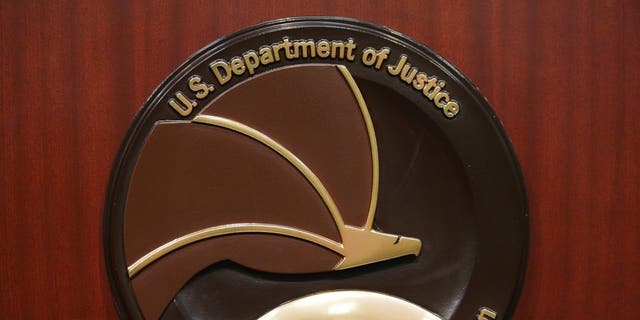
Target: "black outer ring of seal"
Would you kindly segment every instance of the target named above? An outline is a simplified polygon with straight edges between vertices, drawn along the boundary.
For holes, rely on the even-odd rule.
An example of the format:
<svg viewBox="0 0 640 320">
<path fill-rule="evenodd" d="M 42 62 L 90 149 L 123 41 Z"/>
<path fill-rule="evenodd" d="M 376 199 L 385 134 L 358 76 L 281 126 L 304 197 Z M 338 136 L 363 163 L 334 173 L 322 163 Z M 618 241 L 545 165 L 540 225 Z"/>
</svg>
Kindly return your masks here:
<svg viewBox="0 0 640 320">
<path fill-rule="evenodd" d="M 163 102 L 179 80 L 183 79 L 206 59 L 225 50 L 230 43 L 247 39 L 268 31 L 277 31 L 310 26 L 348 29 L 369 34 L 401 45 L 409 51 L 427 59 L 464 88 L 484 114 L 484 118 L 490 120 L 490 124 L 499 138 L 510 161 L 512 173 L 517 181 L 519 202 L 522 211 L 518 217 L 521 228 L 522 251 L 518 278 L 511 293 L 511 300 L 497 319 L 510 319 L 514 311 L 522 289 L 526 270 L 529 242 L 529 211 L 524 178 L 516 154 L 503 126 L 486 99 L 472 82 L 438 53 L 410 37 L 385 27 L 349 18 L 326 16 L 305 16 L 279 19 L 265 22 L 246 28 L 221 38 L 203 48 L 190 57 L 164 80 L 153 92 L 136 115 L 123 140 L 113 164 L 106 196 L 103 220 L 103 241 L 106 267 L 116 309 L 122 319 L 144 319 L 132 293 L 124 256 L 124 248 L 122 235 L 123 215 L 116 210 L 124 204 L 120 201 L 126 198 L 126 190 L 123 190 L 123 183 L 128 182 L 128 177 L 123 180 L 123 174 L 129 174 L 132 168 L 129 160 L 137 151 L 134 147 L 134 142 L 145 129 L 143 125 L 147 122 L 157 106 Z"/>
</svg>

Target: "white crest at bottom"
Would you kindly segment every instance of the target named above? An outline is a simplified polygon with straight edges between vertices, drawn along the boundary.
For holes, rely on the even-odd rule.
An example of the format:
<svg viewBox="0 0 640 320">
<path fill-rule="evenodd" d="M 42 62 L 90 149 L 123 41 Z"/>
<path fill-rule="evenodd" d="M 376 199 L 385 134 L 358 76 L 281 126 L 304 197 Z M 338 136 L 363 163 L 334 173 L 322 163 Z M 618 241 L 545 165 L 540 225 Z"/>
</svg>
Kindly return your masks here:
<svg viewBox="0 0 640 320">
<path fill-rule="evenodd" d="M 262 316 L 257 320 L 388 320 L 392 319 L 413 320 L 443 320 L 438 315 L 406 300 L 385 294 L 367 291 L 349 290 L 340 290 L 317 293 L 287 302 Z"/>
</svg>

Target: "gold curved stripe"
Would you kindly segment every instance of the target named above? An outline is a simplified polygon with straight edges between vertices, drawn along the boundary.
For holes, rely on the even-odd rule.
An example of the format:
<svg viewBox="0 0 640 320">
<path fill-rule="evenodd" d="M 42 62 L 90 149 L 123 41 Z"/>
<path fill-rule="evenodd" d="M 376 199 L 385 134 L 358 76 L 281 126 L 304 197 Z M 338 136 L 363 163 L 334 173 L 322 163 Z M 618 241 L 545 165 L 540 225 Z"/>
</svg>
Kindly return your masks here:
<svg viewBox="0 0 640 320">
<path fill-rule="evenodd" d="M 153 250 L 133 263 L 128 269 L 128 273 L 130 278 L 134 277 L 138 272 L 153 262 L 173 251 L 190 244 L 205 239 L 232 234 L 251 233 L 259 233 L 283 235 L 305 240 L 309 242 L 317 244 L 339 254 L 344 255 L 344 249 L 341 244 L 320 235 L 296 228 L 272 224 L 250 223 L 239 223 L 218 226 L 207 228 L 193 232 L 173 240 Z"/>
<path fill-rule="evenodd" d="M 280 144 L 263 133 L 239 122 L 225 118 L 207 115 L 198 115 L 192 120 L 196 122 L 213 125 L 229 129 L 245 135 L 252 138 L 274 150 L 297 168 L 312 185 L 327 207 L 331 214 L 338 229 L 340 235 L 342 236 L 344 232 L 344 223 L 339 210 L 330 194 L 317 176 L 312 172 L 310 168 L 290 151 Z"/>
<path fill-rule="evenodd" d="M 193 232 L 173 240 L 153 250 L 142 257 L 128 267 L 129 278 L 133 277 L 141 270 L 156 260 L 173 251 L 190 244 L 201 240 L 219 236 L 244 233 L 260 233 L 284 235 L 305 240 L 320 245 L 345 257 L 346 253 L 343 245 L 328 238 L 303 230 L 291 227 L 271 224 L 251 223 L 238 223 L 207 228 Z M 265 134 L 241 123 L 225 118 L 207 115 L 199 115 L 194 118 L 193 122 L 219 126 L 243 134 L 267 146 L 279 154 L 292 164 L 310 182 L 329 210 L 342 238 L 345 234 L 345 226 L 339 210 L 333 199 L 320 180 L 311 170 L 308 166 L 287 149 Z M 376 210 L 379 187 L 379 164 L 377 142 L 372 121 L 363 97 L 355 81 L 346 67 L 342 65 L 336 65 L 349 85 L 356 99 L 363 117 L 369 138 L 370 144 L 372 164 L 372 188 L 370 205 L 364 230 L 371 230 Z"/>
<path fill-rule="evenodd" d="M 372 229 L 377 203 L 379 188 L 379 165 L 377 141 L 372 121 L 362 94 L 357 84 L 348 70 L 344 65 L 336 65 L 349 85 L 356 99 L 363 117 L 369 138 L 371 152 L 372 166 L 372 188 L 370 205 L 364 229 L 368 230 Z"/>
</svg>

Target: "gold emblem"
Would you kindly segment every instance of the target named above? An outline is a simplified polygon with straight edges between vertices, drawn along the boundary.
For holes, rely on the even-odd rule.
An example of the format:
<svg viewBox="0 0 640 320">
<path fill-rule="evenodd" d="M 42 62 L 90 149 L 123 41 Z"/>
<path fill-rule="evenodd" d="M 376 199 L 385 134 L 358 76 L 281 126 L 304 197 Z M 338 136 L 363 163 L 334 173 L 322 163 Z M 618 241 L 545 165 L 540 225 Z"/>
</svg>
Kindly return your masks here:
<svg viewBox="0 0 640 320">
<path fill-rule="evenodd" d="M 321 235 L 294 227 L 261 223 L 235 223 L 209 227 L 182 236 L 160 246 L 145 255 L 128 267 L 130 277 L 134 276 L 145 267 L 156 260 L 173 251 L 200 240 L 221 236 L 245 233 L 257 233 L 283 235 L 304 240 L 321 246 L 341 255 L 343 259 L 335 266 L 334 270 L 345 269 L 382 261 L 408 255 L 418 255 L 421 248 L 421 241 L 414 238 L 380 232 L 372 228 L 375 214 L 378 194 L 379 170 L 377 145 L 374 128 L 364 100 L 355 82 L 345 66 L 336 66 L 340 71 L 349 85 L 356 99 L 367 130 L 370 144 L 373 182 L 370 203 L 366 223 L 361 226 L 346 225 L 339 210 L 330 194 L 322 182 L 305 163 L 289 150 L 260 131 L 238 122 L 225 118 L 207 115 L 199 115 L 194 118 L 193 122 L 225 128 L 244 135 L 253 139 L 275 151 L 299 171 L 309 182 L 319 195 L 330 212 L 333 220 L 340 234 L 341 242 L 337 242 Z"/>
</svg>

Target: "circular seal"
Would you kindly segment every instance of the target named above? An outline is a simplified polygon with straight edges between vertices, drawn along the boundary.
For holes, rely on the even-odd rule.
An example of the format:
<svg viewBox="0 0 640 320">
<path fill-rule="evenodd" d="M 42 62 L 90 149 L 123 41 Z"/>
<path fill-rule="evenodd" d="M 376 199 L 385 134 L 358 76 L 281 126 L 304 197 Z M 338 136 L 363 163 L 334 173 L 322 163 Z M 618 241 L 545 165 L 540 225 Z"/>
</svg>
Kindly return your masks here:
<svg viewBox="0 0 640 320">
<path fill-rule="evenodd" d="M 156 89 L 132 123 L 114 166 L 105 207 L 105 255 L 114 296 L 122 318 L 173 319 L 302 319 L 369 319 L 387 319 L 391 314 L 406 319 L 508 319 L 515 305 L 524 274 L 528 235 L 527 204 L 522 175 L 506 134 L 484 97 L 458 70 L 431 49 L 390 29 L 350 19 L 327 17 L 306 17 L 277 20 L 251 27 L 213 42 L 185 62 Z"/>
</svg>

